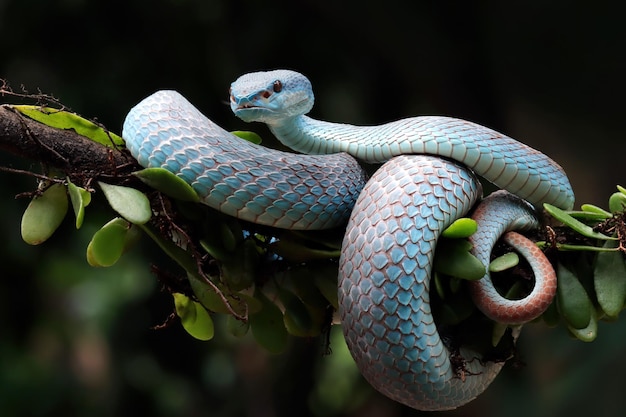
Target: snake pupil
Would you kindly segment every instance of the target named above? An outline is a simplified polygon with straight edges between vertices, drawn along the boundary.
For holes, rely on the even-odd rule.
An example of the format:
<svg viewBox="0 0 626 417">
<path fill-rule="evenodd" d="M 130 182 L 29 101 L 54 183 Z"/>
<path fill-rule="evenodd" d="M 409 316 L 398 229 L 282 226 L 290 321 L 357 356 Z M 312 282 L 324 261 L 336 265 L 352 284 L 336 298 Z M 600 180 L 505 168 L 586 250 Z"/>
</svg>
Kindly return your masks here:
<svg viewBox="0 0 626 417">
<path fill-rule="evenodd" d="M 276 93 L 278 93 L 282 91 L 283 86 L 281 81 L 279 80 L 275 80 L 273 84 L 273 91 Z"/>
</svg>

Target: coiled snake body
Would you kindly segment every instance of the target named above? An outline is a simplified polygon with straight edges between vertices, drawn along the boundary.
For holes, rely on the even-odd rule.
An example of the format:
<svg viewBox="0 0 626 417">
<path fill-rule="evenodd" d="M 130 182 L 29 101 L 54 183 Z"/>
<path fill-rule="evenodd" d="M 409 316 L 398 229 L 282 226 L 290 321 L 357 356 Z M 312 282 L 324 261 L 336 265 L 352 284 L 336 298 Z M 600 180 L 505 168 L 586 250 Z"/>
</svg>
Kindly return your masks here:
<svg viewBox="0 0 626 417">
<path fill-rule="evenodd" d="M 303 115 L 312 108 L 313 96 L 309 81 L 297 72 L 282 70 L 244 75 L 231 85 L 231 107 L 242 120 L 265 122 L 280 140 L 298 151 L 320 155 L 291 154 L 268 149 L 240 140 L 212 123 L 180 95 L 170 91 L 157 92 L 134 107 L 125 120 L 123 134 L 128 148 L 144 167 L 165 167 L 190 183 L 205 203 L 221 211 L 254 222 L 285 228 L 314 229 L 338 226 L 349 217 L 339 268 L 340 314 L 348 346 L 363 375 L 377 390 L 402 403 L 421 410 L 445 410 L 465 404 L 483 391 L 499 371 L 503 363 L 481 362 L 479 354 L 463 347 L 457 352 L 464 360 L 466 377 L 460 378 L 452 365 L 450 351 L 444 346 L 431 313 L 429 295 L 431 267 L 438 234 L 454 220 L 467 214 L 481 195 L 481 185 L 472 171 L 535 204 L 546 202 L 568 209 L 573 205 L 573 193 L 563 170 L 545 155 L 483 126 L 452 118 L 426 117 L 407 119 L 379 126 L 361 127 L 317 121 Z M 554 296 L 554 273 L 535 246 L 520 235 L 506 234 L 507 240 L 527 257 L 538 279 L 530 296 L 510 304 L 494 290 L 488 275 L 471 286 L 471 291 L 479 307 L 492 318 L 507 323 L 522 323 L 540 314 Z M 475 214 L 480 229 L 472 236 L 475 255 L 487 264 L 492 246 L 504 231 L 537 227 L 532 207 L 509 193 L 499 192 L 485 200 Z M 343 151 L 368 162 L 386 162 L 368 181 L 358 164 Z"/>
</svg>

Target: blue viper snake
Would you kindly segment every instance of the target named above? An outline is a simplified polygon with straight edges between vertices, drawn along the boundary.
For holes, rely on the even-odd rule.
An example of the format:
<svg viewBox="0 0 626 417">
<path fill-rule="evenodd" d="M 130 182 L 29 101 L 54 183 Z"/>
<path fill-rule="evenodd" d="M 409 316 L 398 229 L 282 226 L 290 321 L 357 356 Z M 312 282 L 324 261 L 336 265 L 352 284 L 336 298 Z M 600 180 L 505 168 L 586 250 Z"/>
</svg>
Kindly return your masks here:
<svg viewBox="0 0 626 417">
<path fill-rule="evenodd" d="M 555 287 L 554 271 L 534 243 L 511 230 L 527 230 L 539 227 L 533 206 L 546 202 L 565 209 L 573 207 L 574 195 L 565 173 L 554 161 L 536 150 L 488 128 L 464 120 L 435 116 L 414 117 L 376 126 L 355 126 L 315 120 L 305 115 L 313 107 L 313 94 L 309 80 L 297 72 L 281 70 L 246 74 L 231 84 L 230 106 L 241 120 L 264 122 L 281 142 L 300 153 L 281 152 L 243 141 L 213 123 L 175 91 L 159 91 L 133 107 L 124 121 L 123 136 L 131 153 L 143 167 L 164 167 L 184 179 L 197 191 L 203 203 L 225 213 L 252 222 L 288 229 L 313 230 L 347 225 L 339 265 L 339 312 L 347 344 L 362 374 L 374 388 L 393 399 L 421 411 L 453 409 L 468 402 L 484 391 L 500 370 L 503 363 L 480 360 L 480 354 L 464 346 L 453 354 L 441 339 L 432 315 L 429 294 L 432 264 L 438 236 L 453 221 L 468 214 L 481 198 L 482 189 L 476 173 L 507 191 L 496 192 L 480 202 L 473 215 L 480 227 L 471 238 L 474 254 L 487 265 L 494 244 L 501 236 L 527 259 L 537 279 L 531 294 L 521 300 L 507 300 L 495 291 L 488 275 L 470 284 L 470 292 L 479 308 L 489 317 L 505 324 L 521 324 L 539 316 L 553 298 Z M 369 179 L 355 158 L 367 163 L 384 163 Z M 463 357 L 464 377 L 460 377 L 453 364 L 453 355 Z"/>
</svg>

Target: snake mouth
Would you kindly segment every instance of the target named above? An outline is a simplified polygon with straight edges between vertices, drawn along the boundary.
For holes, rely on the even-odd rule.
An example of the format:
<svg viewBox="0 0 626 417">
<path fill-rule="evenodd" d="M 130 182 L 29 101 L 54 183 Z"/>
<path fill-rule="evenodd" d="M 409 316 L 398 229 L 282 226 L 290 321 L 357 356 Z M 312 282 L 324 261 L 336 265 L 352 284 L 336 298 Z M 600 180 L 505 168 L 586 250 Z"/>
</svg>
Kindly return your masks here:
<svg viewBox="0 0 626 417">
<path fill-rule="evenodd" d="M 256 105 L 250 104 L 241 104 L 236 107 L 236 110 L 251 109 L 259 109 L 263 107 L 261 107 Z"/>
</svg>

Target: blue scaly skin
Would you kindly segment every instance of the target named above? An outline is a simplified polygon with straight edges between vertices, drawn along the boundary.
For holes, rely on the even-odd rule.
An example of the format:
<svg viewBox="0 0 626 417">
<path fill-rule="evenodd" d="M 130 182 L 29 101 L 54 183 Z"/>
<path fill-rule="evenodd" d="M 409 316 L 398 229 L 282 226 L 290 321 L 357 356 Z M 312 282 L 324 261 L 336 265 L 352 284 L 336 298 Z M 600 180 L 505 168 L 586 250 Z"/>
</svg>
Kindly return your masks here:
<svg viewBox="0 0 626 417">
<path fill-rule="evenodd" d="M 364 187 L 349 221 L 340 259 L 339 280 L 340 315 L 349 348 L 365 378 L 378 390 L 396 401 L 421 410 L 442 410 L 455 408 L 468 402 L 485 389 L 499 372 L 501 364 L 480 362 L 480 354 L 463 348 L 459 351 L 467 378 L 459 378 L 449 351 L 442 342 L 430 311 L 429 291 L 431 267 L 438 235 L 452 221 L 466 214 L 479 197 L 480 187 L 472 172 L 534 204 L 550 203 L 568 210 L 573 207 L 574 197 L 568 178 L 560 166 L 543 154 L 494 130 L 464 120 L 435 116 L 416 117 L 375 126 L 357 126 L 315 120 L 305 115 L 313 106 L 314 98 L 310 81 L 298 72 L 284 70 L 245 74 L 232 83 L 230 91 L 231 110 L 243 120 L 264 122 L 283 144 L 297 151 L 309 154 L 329 154 L 346 152 L 365 162 L 386 162 Z M 481 205 L 481 224 L 472 241 L 482 243 L 473 250 L 485 264 L 496 241 L 506 230 L 535 228 L 538 224 L 532 210 L 522 200 L 494 198 Z M 536 273 L 549 275 L 552 279 L 538 279 L 535 291 L 518 304 L 540 305 L 523 319 L 538 316 L 548 304 L 533 301 L 539 294 L 549 301 L 554 295 L 554 274 L 545 269 L 533 268 Z M 507 300 L 495 291 L 488 275 L 475 284 L 473 294 L 489 294 L 476 300 L 480 309 L 489 313 Z M 511 241 L 532 265 L 550 265 L 541 252 L 527 250 L 528 242 Z M 520 323 L 517 318 L 503 317 L 504 323 Z M 444 157 L 459 162 L 460 166 L 436 157 Z"/>
<path fill-rule="evenodd" d="M 179 176 L 193 187 L 204 203 L 224 213 L 252 222 L 287 229 L 322 229 L 344 224 L 365 182 L 365 173 L 354 159 L 345 154 L 329 156 L 299 155 L 273 150 L 245 141 L 222 129 L 203 115 L 180 94 L 173 91 L 160 91 L 148 97 L 131 109 L 124 122 L 122 134 L 131 153 L 143 167 L 163 167 Z"/>
<path fill-rule="evenodd" d="M 429 294 L 430 270 L 438 235 L 450 222 L 466 214 L 480 196 L 480 185 L 473 173 L 465 167 L 433 156 L 411 155 L 392 157 L 407 150 L 419 152 L 419 146 L 401 141 L 380 147 L 372 138 L 362 151 L 356 131 L 369 135 L 405 129 L 402 123 L 387 125 L 387 130 L 360 128 L 315 121 L 300 114 L 312 106 L 312 95 L 290 90 L 302 83 L 283 80 L 278 85 L 272 77 L 280 72 L 271 75 L 257 92 L 248 94 L 245 103 L 236 97 L 239 85 L 234 83 L 232 90 L 239 116 L 269 123 L 275 132 L 285 132 L 300 141 L 319 137 L 314 128 L 325 126 L 325 137 L 337 145 L 346 131 L 349 144 L 328 146 L 319 141 L 310 147 L 313 153 L 348 151 L 373 162 L 390 157 L 365 186 L 365 175 L 354 159 L 345 154 L 317 156 L 297 155 L 271 150 L 242 141 L 212 123 L 179 94 L 171 91 L 158 92 L 141 102 L 130 111 L 124 124 L 123 136 L 131 153 L 145 167 L 163 167 L 178 175 L 194 187 L 204 203 L 225 213 L 250 221 L 282 228 L 316 229 L 336 226 L 345 222 L 356 200 L 356 207 L 349 220 L 340 261 L 340 312 L 348 345 L 360 369 L 373 386 L 393 399 L 418 409 L 439 410 L 454 408 L 466 403 L 482 392 L 498 373 L 502 363 L 480 362 L 481 355 L 463 347 L 456 353 L 461 358 L 463 379 L 440 338 L 430 310 Z M 515 175 L 507 172 L 513 164 L 494 145 L 489 153 L 487 139 L 475 143 L 460 121 L 443 136 L 437 129 L 438 119 L 432 119 L 430 132 L 438 138 L 424 148 L 429 152 L 437 151 L 449 157 L 465 155 L 459 162 L 473 162 L 477 172 L 488 175 L 498 172 L 512 188 L 537 202 L 544 200 L 566 207 L 574 202 L 569 184 L 558 166 L 537 152 L 516 145 L 512 150 L 517 160 L 523 160 L 526 151 L 529 159 Z M 558 192 L 551 191 L 542 175 L 534 187 L 525 186 L 546 166 Z M 295 93 L 284 97 L 302 97 L 284 110 L 271 98 L 282 92 Z M 268 109 L 253 106 L 254 96 L 275 107 Z M 275 117 L 284 118 L 286 113 L 289 123 L 276 122 Z M 489 228 L 476 233 L 494 234 Z"/>
<path fill-rule="evenodd" d="M 286 69 L 245 74 L 231 84 L 230 104 L 233 112 L 244 121 L 257 121 L 265 123 L 282 143 L 297 151 L 308 154 L 331 154 L 344 151 L 358 159 L 369 163 L 384 162 L 395 156 L 405 154 L 431 154 L 455 160 L 501 188 L 509 191 L 538 206 L 546 202 L 565 209 L 572 209 L 574 201 L 574 196 L 569 180 L 561 167 L 545 155 L 532 148 L 489 128 L 464 120 L 438 116 L 413 117 L 375 126 L 357 126 L 321 121 L 305 116 L 312 108 L 314 100 L 311 84 L 304 75 Z"/>
</svg>

